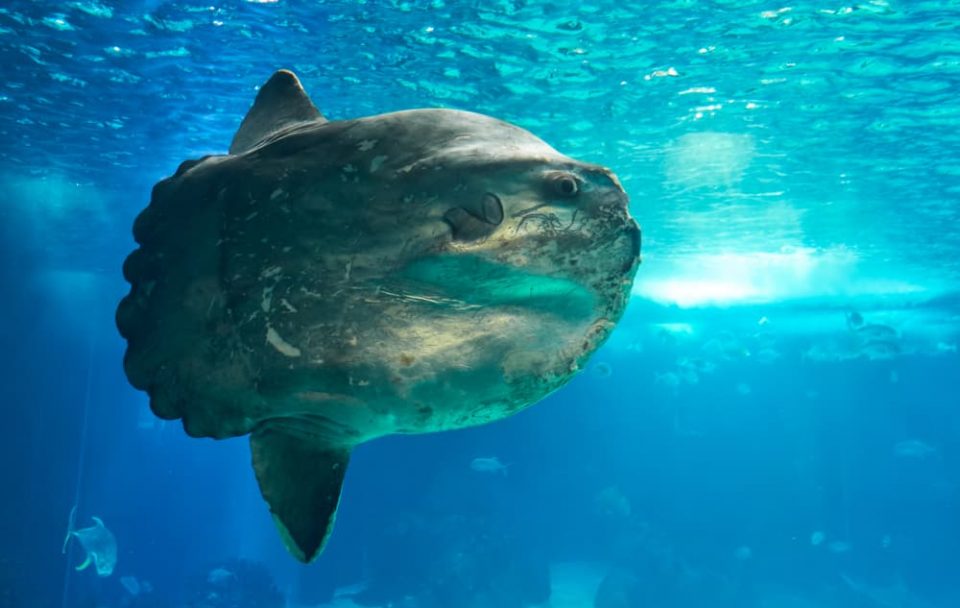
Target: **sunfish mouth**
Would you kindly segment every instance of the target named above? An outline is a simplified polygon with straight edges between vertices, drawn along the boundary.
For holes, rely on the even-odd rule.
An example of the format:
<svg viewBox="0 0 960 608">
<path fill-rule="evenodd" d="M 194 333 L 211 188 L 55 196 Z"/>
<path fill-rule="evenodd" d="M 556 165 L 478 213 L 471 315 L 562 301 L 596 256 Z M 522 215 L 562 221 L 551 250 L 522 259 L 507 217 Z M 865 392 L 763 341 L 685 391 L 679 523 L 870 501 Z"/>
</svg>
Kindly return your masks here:
<svg viewBox="0 0 960 608">
<path fill-rule="evenodd" d="M 596 296 L 588 287 L 569 278 L 533 273 L 522 268 L 497 262 L 479 255 L 459 254 L 442 254 L 413 262 L 404 269 L 403 278 L 408 280 L 407 290 L 429 293 L 436 302 L 462 308 L 499 307 L 520 307 L 538 312 L 563 315 L 568 318 L 590 317 L 596 305 Z"/>
</svg>

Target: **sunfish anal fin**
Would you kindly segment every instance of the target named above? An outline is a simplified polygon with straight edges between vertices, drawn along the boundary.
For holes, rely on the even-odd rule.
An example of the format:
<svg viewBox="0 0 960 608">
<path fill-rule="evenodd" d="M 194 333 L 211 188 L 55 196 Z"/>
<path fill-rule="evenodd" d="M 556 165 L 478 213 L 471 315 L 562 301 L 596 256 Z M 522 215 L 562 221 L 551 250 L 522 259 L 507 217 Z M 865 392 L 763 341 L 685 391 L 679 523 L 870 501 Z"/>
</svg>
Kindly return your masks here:
<svg viewBox="0 0 960 608">
<path fill-rule="evenodd" d="M 269 421 L 260 425 L 250 436 L 253 465 L 262 495 L 268 505 L 287 548 L 296 558 L 305 563 L 311 562 L 322 550 L 329 536 L 335 519 L 345 472 L 350 456 L 350 448 L 324 443 L 321 439 L 296 432 L 294 425 L 285 421 Z"/>
<path fill-rule="evenodd" d="M 296 75 L 287 70 L 279 70 L 262 86 L 251 108 L 243 120 L 239 129 L 235 135 L 229 149 L 229 154 L 238 154 L 248 151 L 273 133 L 295 123 L 311 121 L 325 122 L 324 118 L 308 97 Z"/>
</svg>

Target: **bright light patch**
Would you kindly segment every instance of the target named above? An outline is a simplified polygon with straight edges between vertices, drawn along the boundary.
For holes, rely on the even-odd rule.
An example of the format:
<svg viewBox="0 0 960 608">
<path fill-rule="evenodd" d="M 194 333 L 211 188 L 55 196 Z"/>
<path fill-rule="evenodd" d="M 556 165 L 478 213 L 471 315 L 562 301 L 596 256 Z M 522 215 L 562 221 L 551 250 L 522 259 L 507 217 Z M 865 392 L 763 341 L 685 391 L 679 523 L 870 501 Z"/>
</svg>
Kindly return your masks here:
<svg viewBox="0 0 960 608">
<path fill-rule="evenodd" d="M 688 323 L 657 323 L 652 325 L 653 328 L 673 335 L 691 335 L 694 333 L 693 326 Z"/>
<path fill-rule="evenodd" d="M 648 258 L 634 287 L 634 295 L 661 303 L 689 307 L 711 305 L 752 304 L 797 299 L 917 294 L 926 291 L 925 287 L 890 277 L 888 267 L 881 277 L 869 268 L 864 268 L 855 252 L 842 248 L 819 250 L 807 248 L 787 248 L 778 252 L 702 253 L 682 259 L 659 263 Z M 906 277 L 912 274 L 900 271 L 895 274 Z"/>
<path fill-rule="evenodd" d="M 732 282 L 697 280 L 693 278 L 648 282 L 644 293 L 639 294 L 660 302 L 676 304 L 682 307 L 688 307 L 706 303 L 723 303 L 740 300 L 746 300 L 758 294 L 751 286 Z"/>
</svg>

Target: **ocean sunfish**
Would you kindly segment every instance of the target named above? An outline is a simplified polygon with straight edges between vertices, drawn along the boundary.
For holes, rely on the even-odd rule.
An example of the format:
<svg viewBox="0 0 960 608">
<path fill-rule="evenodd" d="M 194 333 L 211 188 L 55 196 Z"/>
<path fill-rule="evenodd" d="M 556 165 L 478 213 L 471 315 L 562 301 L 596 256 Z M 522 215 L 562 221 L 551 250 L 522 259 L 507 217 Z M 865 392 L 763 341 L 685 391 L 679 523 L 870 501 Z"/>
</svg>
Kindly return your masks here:
<svg viewBox="0 0 960 608">
<path fill-rule="evenodd" d="M 611 170 L 564 156 L 524 129 L 484 115 L 447 109 L 410 110 L 347 120 L 328 121 L 312 103 L 294 74 L 282 69 L 263 85 L 226 154 L 188 161 L 154 187 L 150 204 L 135 220 L 134 236 L 139 246 L 123 264 L 131 290 L 118 306 L 115 320 L 128 345 L 123 366 L 132 385 L 149 393 L 152 411 L 162 419 L 179 419 L 190 436 L 224 438 L 249 434 L 256 477 L 288 549 L 302 562 L 316 558 L 330 534 L 351 450 L 360 443 L 389 434 L 425 433 L 480 425 L 515 414 L 566 383 L 608 337 L 625 309 L 639 261 L 640 229 L 628 211 L 628 196 Z"/>
</svg>

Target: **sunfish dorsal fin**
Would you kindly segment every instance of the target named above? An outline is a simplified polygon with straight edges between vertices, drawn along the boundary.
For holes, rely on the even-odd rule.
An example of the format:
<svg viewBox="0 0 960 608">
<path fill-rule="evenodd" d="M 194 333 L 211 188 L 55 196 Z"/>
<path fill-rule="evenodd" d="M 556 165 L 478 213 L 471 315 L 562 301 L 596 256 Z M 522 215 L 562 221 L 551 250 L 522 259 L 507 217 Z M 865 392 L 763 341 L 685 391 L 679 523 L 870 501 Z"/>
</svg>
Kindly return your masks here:
<svg viewBox="0 0 960 608">
<path fill-rule="evenodd" d="M 300 562 L 309 563 L 319 554 L 330 535 L 340 498 L 342 483 L 350 455 L 350 448 L 329 444 L 297 428 L 298 421 L 275 419 L 261 424 L 250 436 L 253 465 L 262 495 L 268 504 L 286 547 Z"/>
<path fill-rule="evenodd" d="M 229 154 L 240 154 L 254 147 L 271 134 L 293 123 L 326 120 L 309 98 L 296 75 L 287 70 L 279 70 L 263 85 L 258 93 L 253 105 L 243 120 L 239 129 L 235 135 L 229 149 Z"/>
</svg>

